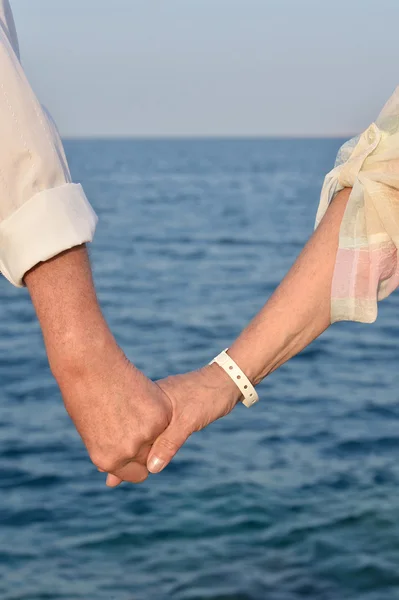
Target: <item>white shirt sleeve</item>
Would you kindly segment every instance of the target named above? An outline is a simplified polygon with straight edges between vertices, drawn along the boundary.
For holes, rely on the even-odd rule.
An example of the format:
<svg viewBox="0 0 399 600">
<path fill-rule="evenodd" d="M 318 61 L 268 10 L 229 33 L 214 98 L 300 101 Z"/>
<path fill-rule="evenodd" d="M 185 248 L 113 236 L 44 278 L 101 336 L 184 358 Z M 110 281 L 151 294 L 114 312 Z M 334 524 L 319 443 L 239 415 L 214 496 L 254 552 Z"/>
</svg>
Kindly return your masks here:
<svg viewBox="0 0 399 600">
<path fill-rule="evenodd" d="M 97 218 L 87 199 L 81 186 L 72 182 L 62 143 L 54 122 L 45 108 L 41 106 L 30 86 L 19 60 L 19 47 L 13 19 L 8 0 L 0 0 L 0 219 L 0 270 L 7 279 L 16 286 L 22 287 L 24 274 L 38 263 L 50 259 L 65 250 L 92 240 L 97 222 Z"/>
</svg>

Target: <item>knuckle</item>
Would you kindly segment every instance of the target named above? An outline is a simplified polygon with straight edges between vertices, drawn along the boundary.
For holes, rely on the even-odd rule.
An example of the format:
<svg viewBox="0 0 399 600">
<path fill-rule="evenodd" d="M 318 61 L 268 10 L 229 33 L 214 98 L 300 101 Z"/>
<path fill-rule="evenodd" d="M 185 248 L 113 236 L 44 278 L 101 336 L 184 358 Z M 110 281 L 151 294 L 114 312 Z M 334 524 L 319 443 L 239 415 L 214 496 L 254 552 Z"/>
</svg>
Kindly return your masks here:
<svg viewBox="0 0 399 600">
<path fill-rule="evenodd" d="M 125 459 L 131 459 L 135 457 L 139 454 L 141 446 L 141 445 L 142 444 L 137 441 L 132 441 L 128 447 L 126 447 L 123 454 Z"/>
<path fill-rule="evenodd" d="M 93 463 L 97 468 L 102 470 L 102 471 L 110 473 L 116 470 L 119 462 L 116 456 L 109 453 L 96 452 L 89 455 Z"/>
<path fill-rule="evenodd" d="M 154 429 L 151 423 L 149 424 L 143 425 L 140 431 L 142 442 L 145 443 L 152 441 L 156 437 L 154 434 Z M 137 443 L 136 446 L 138 445 Z"/>
<path fill-rule="evenodd" d="M 97 468 L 105 471 L 106 472 L 114 472 L 121 467 L 121 465 L 134 458 L 139 453 L 141 446 L 141 442 L 138 440 L 134 440 L 127 443 L 114 444 L 104 447 L 95 449 L 89 452 L 90 457 L 92 461 Z"/>
<path fill-rule="evenodd" d="M 158 445 L 159 448 L 168 452 L 169 453 L 175 453 L 179 450 L 179 445 L 175 442 L 174 441 L 167 438 L 159 440 Z"/>
<path fill-rule="evenodd" d="M 140 440 L 143 444 L 145 443 L 154 441 L 158 436 L 160 431 L 164 431 L 168 425 L 167 419 L 157 413 L 151 412 L 153 413 L 148 413 L 147 418 L 142 421 L 139 426 L 137 433 L 137 438 L 136 442 Z"/>
</svg>

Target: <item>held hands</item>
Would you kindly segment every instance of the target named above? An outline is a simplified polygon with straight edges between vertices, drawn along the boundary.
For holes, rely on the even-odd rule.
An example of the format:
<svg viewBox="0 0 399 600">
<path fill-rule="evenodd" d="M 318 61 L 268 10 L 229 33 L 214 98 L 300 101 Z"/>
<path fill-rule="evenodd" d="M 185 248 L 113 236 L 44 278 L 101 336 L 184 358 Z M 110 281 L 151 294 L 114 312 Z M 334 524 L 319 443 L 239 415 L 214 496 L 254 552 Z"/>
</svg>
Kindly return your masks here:
<svg viewBox="0 0 399 600">
<path fill-rule="evenodd" d="M 168 426 L 172 418 L 172 405 L 167 395 L 159 386 L 148 379 L 130 363 L 117 345 L 112 341 L 100 352 L 92 354 L 86 362 L 80 366 L 74 361 L 72 367 L 65 368 L 64 364 L 61 372 L 57 373 L 56 378 L 62 393 L 66 408 L 84 442 L 92 461 L 100 471 L 112 473 L 107 480 L 111 486 L 123 480 L 138 484 L 148 478 L 147 457 L 153 443 Z"/>
<path fill-rule="evenodd" d="M 149 473 L 158 473 L 167 465 L 192 433 L 201 430 L 215 420 L 228 414 L 238 402 L 241 392 L 218 365 L 210 365 L 188 374 L 169 377 L 156 383 L 149 380 L 128 361 L 116 343 L 104 353 L 91 357 L 88 363 L 72 369 L 64 369 L 56 377 L 62 393 L 66 408 L 85 444 L 92 461 L 100 471 L 109 473 L 106 484 L 112 488 L 124 481 L 139 483 L 145 480 Z"/>
<path fill-rule="evenodd" d="M 29 290 L 41 327 L 51 370 L 60 388 L 66 408 L 84 442 L 92 460 L 99 470 L 110 473 L 106 482 L 113 487 L 123 480 L 137 483 L 145 480 L 150 472 L 158 472 L 169 462 L 180 447 L 192 433 L 231 411 L 239 398 L 239 390 L 218 365 L 212 365 L 195 372 L 154 383 L 148 379 L 129 362 L 117 344 L 103 317 L 96 296 L 87 252 L 84 245 L 67 251 L 37 266 L 25 275 L 25 282 Z"/>
<path fill-rule="evenodd" d="M 158 473 L 165 468 L 187 440 L 191 434 L 204 428 L 214 421 L 228 414 L 237 403 L 240 397 L 239 390 L 229 377 L 216 365 L 211 365 L 183 375 L 172 376 L 157 382 L 160 391 L 164 393 L 169 400 L 172 411 L 172 415 L 168 425 L 153 442 L 152 446 L 146 445 L 143 449 L 141 457 L 147 456 L 147 468 L 150 473 Z M 108 475 L 107 486 L 115 487 L 121 483 L 124 478 L 120 476 Z"/>
</svg>

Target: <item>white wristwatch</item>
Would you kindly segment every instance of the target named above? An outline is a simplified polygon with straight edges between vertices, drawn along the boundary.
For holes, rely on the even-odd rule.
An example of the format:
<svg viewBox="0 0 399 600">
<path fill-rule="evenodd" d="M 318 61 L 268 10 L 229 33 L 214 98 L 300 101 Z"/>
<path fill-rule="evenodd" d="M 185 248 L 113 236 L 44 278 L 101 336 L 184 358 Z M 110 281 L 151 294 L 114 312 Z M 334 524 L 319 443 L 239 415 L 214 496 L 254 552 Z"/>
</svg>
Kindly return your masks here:
<svg viewBox="0 0 399 600">
<path fill-rule="evenodd" d="M 244 398 L 242 401 L 245 406 L 249 408 L 254 404 L 259 401 L 259 397 L 254 387 L 244 373 L 227 353 L 228 348 L 227 348 L 212 360 L 209 364 L 217 363 L 229 376 L 234 382 L 242 393 Z"/>
</svg>

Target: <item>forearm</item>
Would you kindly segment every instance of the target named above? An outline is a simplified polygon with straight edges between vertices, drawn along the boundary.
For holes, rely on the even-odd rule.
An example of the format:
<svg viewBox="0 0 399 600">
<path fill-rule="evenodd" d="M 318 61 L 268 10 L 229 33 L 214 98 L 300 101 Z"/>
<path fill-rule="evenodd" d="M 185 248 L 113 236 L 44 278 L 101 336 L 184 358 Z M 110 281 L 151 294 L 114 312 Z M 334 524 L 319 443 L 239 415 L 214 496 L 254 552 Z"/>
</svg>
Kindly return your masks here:
<svg viewBox="0 0 399 600">
<path fill-rule="evenodd" d="M 157 385 L 151 382 L 130 363 L 116 343 L 102 315 L 96 296 L 87 251 L 83 245 L 72 249 L 32 269 L 25 277 L 41 326 L 51 368 L 60 388 L 66 408 L 87 449 L 92 461 L 99 469 L 114 474 L 108 478 L 108 485 L 116 486 L 123 480 L 139 483 L 147 477 L 146 459 L 152 443 L 167 426 L 171 418 L 170 401 Z"/>
<path fill-rule="evenodd" d="M 338 194 L 330 206 L 324 218 L 287 275 L 265 306 L 231 346 L 229 350 L 230 355 L 254 383 L 258 383 L 266 376 L 302 350 L 322 333 L 330 324 L 331 287 L 338 244 L 340 226 L 350 192 L 349 187 Z"/>
<path fill-rule="evenodd" d="M 51 368 L 57 379 L 67 372 L 86 371 L 88 361 L 93 361 L 98 356 L 104 356 L 106 347 L 108 353 L 116 344 L 101 312 L 96 296 L 87 250 L 85 246 L 80 246 L 65 252 L 50 260 L 38 265 L 26 274 L 25 281 L 28 288 L 40 323 Z"/>
</svg>

